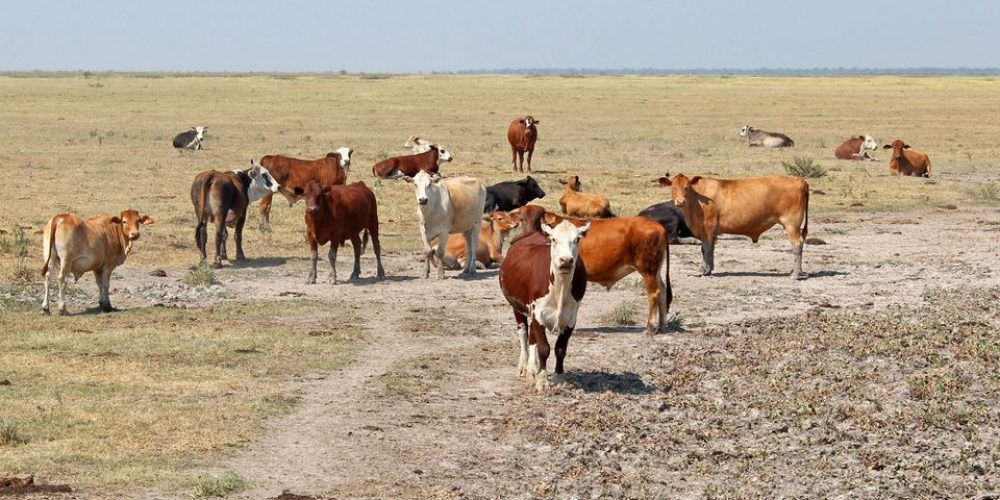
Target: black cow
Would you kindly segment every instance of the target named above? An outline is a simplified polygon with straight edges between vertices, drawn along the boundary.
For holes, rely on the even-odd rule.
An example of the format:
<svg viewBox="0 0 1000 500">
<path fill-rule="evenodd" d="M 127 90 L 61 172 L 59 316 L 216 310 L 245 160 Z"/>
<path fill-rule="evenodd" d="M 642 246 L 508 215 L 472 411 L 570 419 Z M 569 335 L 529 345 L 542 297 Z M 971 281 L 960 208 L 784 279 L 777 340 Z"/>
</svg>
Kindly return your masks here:
<svg viewBox="0 0 1000 500">
<path fill-rule="evenodd" d="M 519 208 L 536 199 L 544 198 L 545 192 L 531 176 L 527 176 L 525 179 L 498 183 L 486 188 L 486 200 L 483 213 L 490 213 L 495 210 L 510 211 Z"/>
<path fill-rule="evenodd" d="M 661 224 L 666 230 L 668 234 L 669 242 L 673 244 L 682 243 L 681 238 L 694 238 L 694 236 L 684 220 L 683 213 L 674 205 L 673 200 L 661 203 L 655 204 L 640 211 L 638 215 L 651 219 Z"/>
</svg>

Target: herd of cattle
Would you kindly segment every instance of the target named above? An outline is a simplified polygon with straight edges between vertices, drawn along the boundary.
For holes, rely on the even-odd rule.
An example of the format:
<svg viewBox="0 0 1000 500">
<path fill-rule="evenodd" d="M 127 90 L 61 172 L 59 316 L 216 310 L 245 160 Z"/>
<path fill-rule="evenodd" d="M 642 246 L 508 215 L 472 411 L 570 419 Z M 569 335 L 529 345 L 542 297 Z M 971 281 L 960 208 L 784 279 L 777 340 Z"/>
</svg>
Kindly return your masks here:
<svg viewBox="0 0 1000 500">
<path fill-rule="evenodd" d="M 785 230 L 794 251 L 793 279 L 801 275 L 803 246 L 808 232 L 809 184 L 799 177 L 776 176 L 729 180 L 679 174 L 654 180 L 671 191 L 671 201 L 651 206 L 633 217 L 615 217 L 608 198 L 583 191 L 580 176 L 571 175 L 559 181 L 566 187 L 559 201 L 561 215 L 529 203 L 547 194 L 533 177 L 486 186 L 469 176 L 441 177 L 440 166 L 454 157 L 445 147 L 413 135 L 404 145 L 411 153 L 378 161 L 371 169 L 375 178 L 403 180 L 412 186 L 417 207 L 426 279 L 433 264 L 442 279 L 446 269 L 461 269 L 461 276 L 476 274 L 477 268 L 500 264 L 499 281 L 503 294 L 513 309 L 520 341 L 519 374 L 533 378 L 539 390 L 547 386 L 546 361 L 550 351 L 546 332 L 557 335 L 555 373 L 563 373 L 563 362 L 587 281 L 609 288 L 634 271 L 643 279 L 648 305 L 645 333 L 662 332 L 672 298 L 668 244 L 689 237 L 700 241 L 703 259 L 702 274 L 709 275 L 714 270 L 714 248 L 719 234 L 745 235 L 756 242 L 762 233 L 779 223 Z M 316 283 L 318 248 L 329 243 L 330 282 L 337 283 L 336 250 L 350 240 L 355 254 L 351 280 L 360 276 L 360 258 L 370 239 L 377 263 L 376 278 L 383 279 L 377 198 L 362 180 L 347 184 L 353 150 L 344 146 L 320 159 L 308 160 L 268 154 L 245 170 L 199 172 L 191 186 L 191 198 L 196 217 L 195 241 L 203 262 L 207 259 L 208 224 L 215 224 L 214 265 L 219 268 L 226 259 L 227 226 L 234 229 L 236 260 L 245 260 L 241 238 L 249 204 L 258 200 L 262 230 L 269 229 L 272 197 L 279 192 L 291 205 L 302 199 L 306 202 L 304 221 L 312 261 L 306 283 Z M 66 313 L 65 290 L 69 274 L 76 279 L 93 270 L 99 289 L 100 310 L 113 310 L 108 295 L 112 271 L 124 262 L 143 225 L 154 223 L 150 217 L 128 209 L 117 216 L 98 216 L 85 221 L 69 213 L 51 217 L 43 232 L 44 313 L 49 314 L 50 269 L 58 268 L 58 313 Z M 514 172 L 522 172 L 525 154 L 529 173 L 539 122 L 530 115 L 514 119 L 507 130 Z M 929 158 L 898 139 L 884 148 L 893 150 L 889 168 L 894 174 L 927 176 L 931 172 Z M 855 136 L 836 149 L 835 156 L 842 159 L 870 159 L 879 144 L 870 136 Z M 787 135 L 758 130 L 748 124 L 740 130 L 750 146 L 789 147 L 795 144 Z M 195 127 L 173 139 L 175 149 L 201 149 L 206 127 Z M 507 236 L 517 227 L 522 228 L 504 256 L 503 249 Z"/>
</svg>

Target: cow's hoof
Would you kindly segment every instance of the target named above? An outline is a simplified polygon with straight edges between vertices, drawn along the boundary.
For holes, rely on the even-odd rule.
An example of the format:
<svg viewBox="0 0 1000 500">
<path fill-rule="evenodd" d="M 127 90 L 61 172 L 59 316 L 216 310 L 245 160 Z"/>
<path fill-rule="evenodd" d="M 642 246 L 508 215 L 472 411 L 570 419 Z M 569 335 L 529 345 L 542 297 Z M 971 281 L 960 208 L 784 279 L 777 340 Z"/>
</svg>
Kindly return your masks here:
<svg viewBox="0 0 1000 500">
<path fill-rule="evenodd" d="M 42 309 L 42 311 L 43 315 L 48 316 L 52 315 L 51 314 L 50 308 L 46 307 Z"/>
<path fill-rule="evenodd" d="M 215 262 L 212 267 L 215 269 L 222 269 L 223 267 L 224 266 L 220 263 L 222 262 Z"/>
</svg>

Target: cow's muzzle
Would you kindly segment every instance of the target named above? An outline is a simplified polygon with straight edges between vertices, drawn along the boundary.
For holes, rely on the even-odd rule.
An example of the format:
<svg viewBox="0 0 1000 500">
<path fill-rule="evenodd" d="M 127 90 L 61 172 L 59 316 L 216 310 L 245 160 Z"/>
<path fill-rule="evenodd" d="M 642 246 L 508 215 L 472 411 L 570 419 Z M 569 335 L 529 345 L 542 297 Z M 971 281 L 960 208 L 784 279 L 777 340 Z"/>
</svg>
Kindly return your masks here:
<svg viewBox="0 0 1000 500">
<path fill-rule="evenodd" d="M 562 274 L 568 274 L 572 272 L 575 266 L 575 259 L 571 258 L 567 258 L 563 257 L 565 258 L 560 258 L 559 263 L 556 269 Z"/>
<path fill-rule="evenodd" d="M 139 239 L 141 235 L 141 233 L 137 232 L 133 233 L 130 233 L 128 237 L 130 241 L 135 241 Z"/>
<path fill-rule="evenodd" d="M 418 204 L 422 206 L 426 206 L 428 202 L 428 199 L 426 198 L 418 198 Z"/>
</svg>

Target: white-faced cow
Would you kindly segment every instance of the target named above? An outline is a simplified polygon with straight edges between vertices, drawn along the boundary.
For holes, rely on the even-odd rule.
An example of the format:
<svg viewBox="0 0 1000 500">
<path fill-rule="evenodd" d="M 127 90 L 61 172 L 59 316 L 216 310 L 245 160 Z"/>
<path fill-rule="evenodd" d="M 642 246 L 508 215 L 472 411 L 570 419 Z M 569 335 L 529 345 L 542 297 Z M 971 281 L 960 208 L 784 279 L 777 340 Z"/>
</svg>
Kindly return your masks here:
<svg viewBox="0 0 1000 500">
<path fill-rule="evenodd" d="M 785 134 L 760 130 L 755 128 L 749 124 L 745 124 L 740 131 L 740 137 L 746 138 L 749 147 L 762 147 L 771 148 L 790 147 L 794 146 L 794 141 Z"/>
<path fill-rule="evenodd" d="M 508 140 L 511 147 L 513 168 L 515 172 L 524 172 L 524 156 L 527 152 L 527 158 L 528 172 L 531 172 L 531 161 L 538 136 L 537 129 L 537 124 L 541 122 L 535 119 L 530 115 L 516 118 L 510 123 L 507 134 Z"/>
<path fill-rule="evenodd" d="M 181 133 L 175 136 L 173 140 L 173 147 L 179 150 L 187 149 L 192 150 L 201 150 L 205 132 L 206 132 L 208 127 L 204 126 L 196 126 L 187 131 Z"/>
<path fill-rule="evenodd" d="M 373 175 L 380 178 L 397 179 L 405 176 L 414 177 L 418 172 L 425 171 L 434 174 L 438 173 L 442 162 L 452 161 L 453 157 L 448 151 L 431 144 L 425 152 L 388 158 L 373 165 L 372 170 Z"/>
<path fill-rule="evenodd" d="M 730 180 L 695 176 L 690 178 L 680 173 L 671 179 L 668 175 L 658 179 L 661 185 L 671 187 L 673 202 L 683 213 L 686 221 L 694 236 L 701 240 L 703 260 L 702 275 L 710 275 L 714 267 L 714 248 L 718 235 L 731 234 L 748 236 L 756 244 L 761 234 L 777 224 L 782 225 L 794 250 L 795 262 L 791 277 L 796 280 L 800 276 L 804 242 L 808 232 L 808 210 L 809 188 L 807 181 L 797 177 L 777 176 Z"/>
<path fill-rule="evenodd" d="M 837 159 L 848 160 L 875 160 L 875 157 L 869 156 L 868 151 L 875 152 L 878 148 L 878 144 L 874 137 L 870 135 L 860 135 L 849 139 L 839 146 L 835 151 L 835 155 Z"/>
<path fill-rule="evenodd" d="M 544 224 L 540 225 L 540 231 L 526 229 L 527 233 L 512 244 L 500 268 L 499 281 L 502 292 L 512 307 L 517 327 L 520 348 L 517 374 L 533 378 L 537 391 L 544 391 L 548 384 L 546 365 L 550 350 L 547 331 L 557 335 L 555 347 L 556 361 L 555 374 L 564 374 L 564 360 L 570 338 L 576 325 L 578 309 L 586 291 L 587 269 L 579 256 L 581 244 L 590 227 L 589 223 L 580 228 L 564 221 L 552 228 Z"/>
<path fill-rule="evenodd" d="M 102 215 L 85 220 L 71 214 L 59 214 L 51 218 L 44 228 L 42 253 L 43 263 L 41 274 L 45 281 L 43 305 L 43 313 L 49 314 L 50 269 L 58 265 L 58 314 L 66 314 L 65 290 L 69 275 L 73 276 L 75 282 L 88 271 L 93 271 L 99 291 L 99 305 L 102 312 L 114 311 L 109 299 L 110 281 L 113 270 L 124 263 L 134 244 L 140 237 L 140 226 L 153 224 L 153 219 L 132 209 L 121 212 L 119 216 Z"/>
<path fill-rule="evenodd" d="M 485 189 L 478 179 L 466 176 L 443 179 L 438 175 L 420 171 L 414 177 L 404 176 L 404 180 L 412 185 L 418 206 L 421 242 L 424 248 L 425 266 L 424 278 L 429 277 L 432 257 L 442 262 L 448 235 L 452 233 L 462 233 L 466 242 L 466 255 L 475 255 L 485 200 Z M 476 271 L 476 259 L 469 259 L 461 275 L 474 275 Z M 436 250 L 431 247 L 431 242 L 435 237 L 439 238 Z M 444 278 L 444 267 L 438 267 L 438 278 Z"/>
<path fill-rule="evenodd" d="M 308 183 L 314 180 L 318 182 L 323 186 L 342 185 L 346 183 L 348 173 L 350 169 L 353 150 L 347 147 L 340 147 L 336 151 L 327 153 L 325 157 L 313 160 L 307 160 L 280 155 L 266 155 L 260 159 L 260 165 L 268 169 L 281 188 L 280 192 L 286 199 L 291 207 L 298 200 L 303 199 L 305 187 Z M 268 229 L 273 195 L 269 194 L 262 199 L 259 208 L 262 230 Z"/>
</svg>

